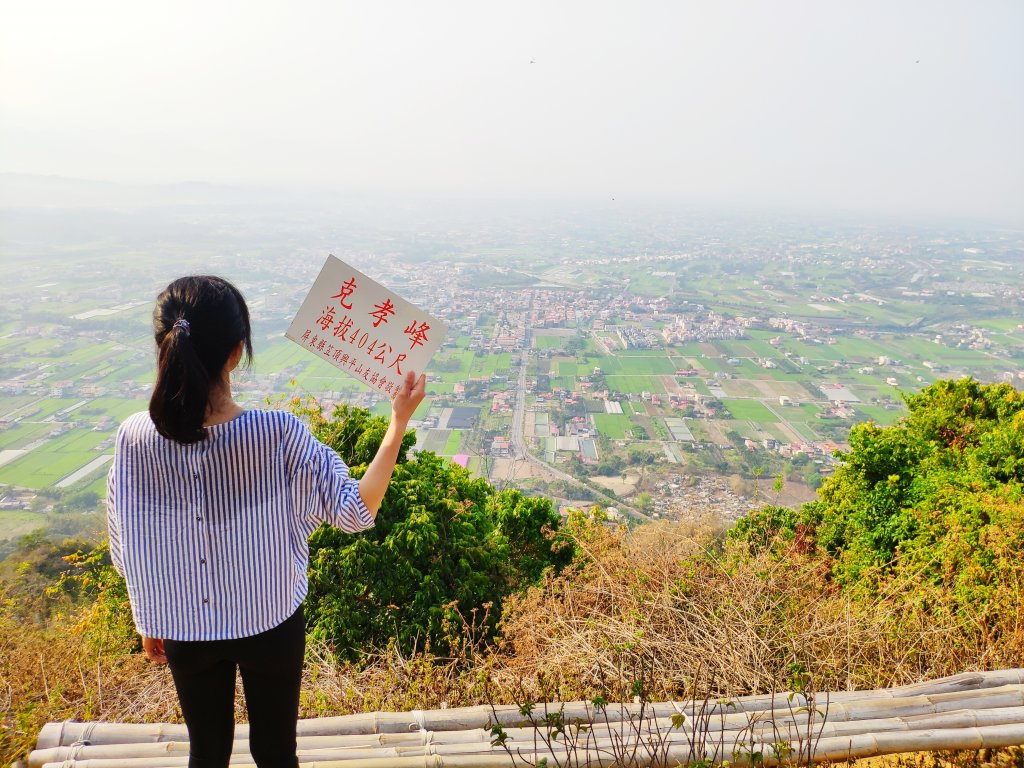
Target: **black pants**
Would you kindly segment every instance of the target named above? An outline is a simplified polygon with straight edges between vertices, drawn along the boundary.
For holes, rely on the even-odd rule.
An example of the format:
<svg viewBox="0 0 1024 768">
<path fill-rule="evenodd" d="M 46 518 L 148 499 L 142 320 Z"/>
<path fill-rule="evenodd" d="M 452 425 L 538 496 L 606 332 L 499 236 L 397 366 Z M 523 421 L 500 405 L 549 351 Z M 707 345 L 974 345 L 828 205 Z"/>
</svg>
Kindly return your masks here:
<svg viewBox="0 0 1024 768">
<path fill-rule="evenodd" d="M 296 734 L 301 676 L 305 649 L 305 628 L 302 606 L 292 616 L 280 625 L 255 636 L 229 640 L 187 642 L 166 640 L 165 649 L 190 739 L 189 768 L 222 768 L 228 765 L 234 733 L 234 702 L 236 666 L 241 674 L 250 725 L 250 751 L 259 768 L 296 767 L 298 763 L 296 756 Z"/>
</svg>

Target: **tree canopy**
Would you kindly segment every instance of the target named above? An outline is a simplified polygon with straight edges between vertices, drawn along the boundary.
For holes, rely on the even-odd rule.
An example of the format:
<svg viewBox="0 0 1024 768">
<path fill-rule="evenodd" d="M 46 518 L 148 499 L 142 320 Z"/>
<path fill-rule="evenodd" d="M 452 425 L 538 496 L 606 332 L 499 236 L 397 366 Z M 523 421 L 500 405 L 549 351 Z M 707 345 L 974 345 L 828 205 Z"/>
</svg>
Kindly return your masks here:
<svg viewBox="0 0 1024 768">
<path fill-rule="evenodd" d="M 560 568 L 571 559 L 571 549 L 556 535 L 560 519 L 547 499 L 527 497 L 515 489 L 498 490 L 464 468 L 426 451 L 407 459 L 407 451 L 415 441 L 413 433 L 407 434 L 394 476 L 378 513 L 374 529 L 354 535 L 323 525 L 310 539 L 310 596 L 307 613 L 311 633 L 336 645 L 342 654 L 354 658 L 365 649 L 382 647 L 395 638 L 403 649 L 430 647 L 435 653 L 446 653 L 469 637 L 493 634 L 504 596 L 535 582 L 548 567 Z M 340 406 L 329 419 L 315 406 L 300 409 L 318 438 L 338 451 L 357 478 L 375 454 L 388 422 L 362 409 Z"/>
</svg>

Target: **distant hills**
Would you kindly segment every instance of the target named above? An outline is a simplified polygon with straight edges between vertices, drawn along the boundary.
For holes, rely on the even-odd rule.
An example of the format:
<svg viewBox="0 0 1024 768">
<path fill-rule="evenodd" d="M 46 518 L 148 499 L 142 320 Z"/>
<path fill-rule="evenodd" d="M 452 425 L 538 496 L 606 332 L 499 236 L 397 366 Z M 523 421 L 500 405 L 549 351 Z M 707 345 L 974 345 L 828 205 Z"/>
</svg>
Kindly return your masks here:
<svg viewBox="0 0 1024 768">
<path fill-rule="evenodd" d="M 136 209 L 152 207 L 206 205 L 269 204 L 285 199 L 285 192 L 265 188 L 219 185 L 196 181 L 165 184 L 144 184 L 112 182 L 27 174 L 0 173 L 0 208 L 13 209 Z"/>
</svg>

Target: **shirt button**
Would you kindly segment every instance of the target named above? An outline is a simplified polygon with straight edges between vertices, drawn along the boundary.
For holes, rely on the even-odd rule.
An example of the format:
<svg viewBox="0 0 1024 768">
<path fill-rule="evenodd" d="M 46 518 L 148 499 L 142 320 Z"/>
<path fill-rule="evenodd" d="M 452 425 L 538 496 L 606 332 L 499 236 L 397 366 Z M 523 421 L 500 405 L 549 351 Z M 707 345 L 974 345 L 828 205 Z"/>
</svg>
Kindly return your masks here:
<svg viewBox="0 0 1024 768">
<path fill-rule="evenodd" d="M 203 565 L 205 565 L 207 561 L 206 560 L 205 558 L 204 558 L 200 560 L 200 564 Z"/>
<path fill-rule="evenodd" d="M 197 480 L 200 478 L 200 474 L 197 472 L 196 471 L 193 475 L 193 477 L 196 481 Z"/>
<path fill-rule="evenodd" d="M 202 517 L 197 515 L 195 519 L 197 520 L 195 521 L 202 521 Z"/>
<path fill-rule="evenodd" d="M 208 604 L 209 602 L 209 598 L 203 598 L 203 602 L 204 604 Z"/>
</svg>

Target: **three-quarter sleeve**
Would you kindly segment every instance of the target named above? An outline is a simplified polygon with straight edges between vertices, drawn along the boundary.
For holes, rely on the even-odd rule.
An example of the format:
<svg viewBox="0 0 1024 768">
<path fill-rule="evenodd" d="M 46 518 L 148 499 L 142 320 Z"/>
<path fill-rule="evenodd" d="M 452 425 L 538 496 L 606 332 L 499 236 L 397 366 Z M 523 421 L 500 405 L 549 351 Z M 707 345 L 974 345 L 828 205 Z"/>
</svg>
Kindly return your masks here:
<svg viewBox="0 0 1024 768">
<path fill-rule="evenodd" d="M 295 511 L 301 526 L 309 534 L 324 522 L 347 532 L 355 533 L 374 526 L 374 515 L 366 505 L 360 494 L 358 481 L 350 476 L 348 467 L 335 451 L 315 438 L 306 427 L 296 420 L 300 432 L 292 436 L 295 442 L 287 451 L 292 461 L 292 492 Z"/>
</svg>

